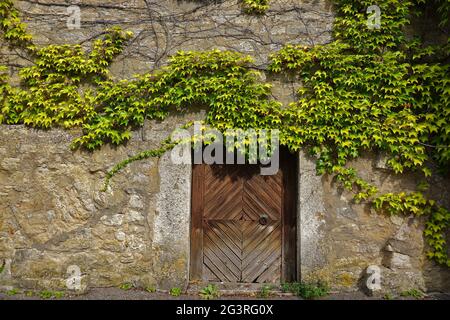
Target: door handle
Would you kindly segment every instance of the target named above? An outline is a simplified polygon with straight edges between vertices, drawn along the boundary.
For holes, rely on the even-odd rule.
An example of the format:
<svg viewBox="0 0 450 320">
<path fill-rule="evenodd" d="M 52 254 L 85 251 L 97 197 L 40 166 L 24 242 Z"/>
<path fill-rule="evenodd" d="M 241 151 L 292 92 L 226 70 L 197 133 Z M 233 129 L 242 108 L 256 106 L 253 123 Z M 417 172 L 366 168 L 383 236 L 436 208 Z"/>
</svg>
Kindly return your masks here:
<svg viewBox="0 0 450 320">
<path fill-rule="evenodd" d="M 268 221 L 268 215 L 264 214 L 262 214 L 261 216 L 260 214 L 259 223 L 259 224 L 265 226 L 263 225 L 267 225 Z"/>
</svg>

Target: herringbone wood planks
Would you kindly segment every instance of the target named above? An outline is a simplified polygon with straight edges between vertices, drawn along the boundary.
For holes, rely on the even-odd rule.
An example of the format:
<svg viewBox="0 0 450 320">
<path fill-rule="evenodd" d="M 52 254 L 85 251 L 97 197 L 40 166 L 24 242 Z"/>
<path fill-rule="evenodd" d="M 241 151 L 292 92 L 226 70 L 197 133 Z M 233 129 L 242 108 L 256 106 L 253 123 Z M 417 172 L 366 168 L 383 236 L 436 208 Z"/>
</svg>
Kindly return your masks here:
<svg viewBox="0 0 450 320">
<path fill-rule="evenodd" d="M 231 283 L 278 283 L 287 279 L 295 279 L 295 198 L 295 190 L 287 189 L 286 183 L 293 183 L 292 175 L 287 179 L 286 168 L 271 176 L 261 176 L 257 165 L 195 165 L 193 171 L 193 185 L 199 192 L 193 189 L 192 247 L 191 256 L 202 261 L 191 261 L 191 279 L 201 279 L 205 281 L 217 281 Z M 285 210 L 289 210 L 287 218 L 283 218 L 286 214 Z M 293 165 L 292 161 L 285 164 Z"/>
</svg>

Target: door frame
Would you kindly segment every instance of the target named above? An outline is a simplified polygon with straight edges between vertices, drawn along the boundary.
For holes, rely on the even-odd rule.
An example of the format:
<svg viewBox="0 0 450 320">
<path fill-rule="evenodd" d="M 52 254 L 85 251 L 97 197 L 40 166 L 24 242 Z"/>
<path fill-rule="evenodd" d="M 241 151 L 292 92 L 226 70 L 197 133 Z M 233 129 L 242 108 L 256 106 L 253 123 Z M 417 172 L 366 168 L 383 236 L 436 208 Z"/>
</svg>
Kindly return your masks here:
<svg viewBox="0 0 450 320">
<path fill-rule="evenodd" d="M 280 147 L 280 170 L 284 170 L 283 179 L 283 191 L 282 234 L 282 243 L 281 282 L 292 282 L 297 281 L 298 256 L 297 247 L 297 210 L 298 188 L 298 154 L 292 154 L 286 148 Z M 199 165 L 193 164 L 192 169 L 191 196 L 191 213 L 190 236 L 190 255 L 189 278 L 189 282 L 201 282 L 203 273 L 203 226 L 204 184 L 204 164 Z"/>
</svg>

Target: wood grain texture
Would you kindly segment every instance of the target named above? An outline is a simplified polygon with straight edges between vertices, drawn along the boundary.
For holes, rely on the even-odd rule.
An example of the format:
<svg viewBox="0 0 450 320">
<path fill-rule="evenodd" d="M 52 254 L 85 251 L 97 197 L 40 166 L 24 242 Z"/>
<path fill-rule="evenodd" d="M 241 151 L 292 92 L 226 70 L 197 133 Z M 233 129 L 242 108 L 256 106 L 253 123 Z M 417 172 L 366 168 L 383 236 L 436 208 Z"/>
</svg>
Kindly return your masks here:
<svg viewBox="0 0 450 320">
<path fill-rule="evenodd" d="M 190 268 L 190 280 L 196 281 L 202 279 L 203 269 L 203 232 L 202 219 L 204 208 L 204 174 L 205 166 L 201 165 L 194 165 L 192 173 L 192 193 L 191 216 L 191 245 Z"/>
<path fill-rule="evenodd" d="M 276 175 L 262 176 L 258 165 L 194 165 L 193 178 L 191 280 L 216 281 L 230 283 L 279 283 L 286 280 L 293 281 L 296 276 L 296 193 L 295 157 L 289 154 L 281 153 L 281 168 Z"/>
</svg>

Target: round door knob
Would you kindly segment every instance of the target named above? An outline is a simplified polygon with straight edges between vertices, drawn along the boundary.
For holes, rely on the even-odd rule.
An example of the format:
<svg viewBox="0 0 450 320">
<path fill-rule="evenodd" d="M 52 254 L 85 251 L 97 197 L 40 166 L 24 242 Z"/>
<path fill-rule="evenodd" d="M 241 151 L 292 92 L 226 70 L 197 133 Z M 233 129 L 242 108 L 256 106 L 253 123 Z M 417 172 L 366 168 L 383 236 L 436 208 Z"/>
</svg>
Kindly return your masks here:
<svg viewBox="0 0 450 320">
<path fill-rule="evenodd" d="M 266 214 L 262 214 L 264 215 L 261 215 L 259 219 L 259 223 L 262 225 L 267 225 L 268 221 L 268 216 Z"/>
</svg>

